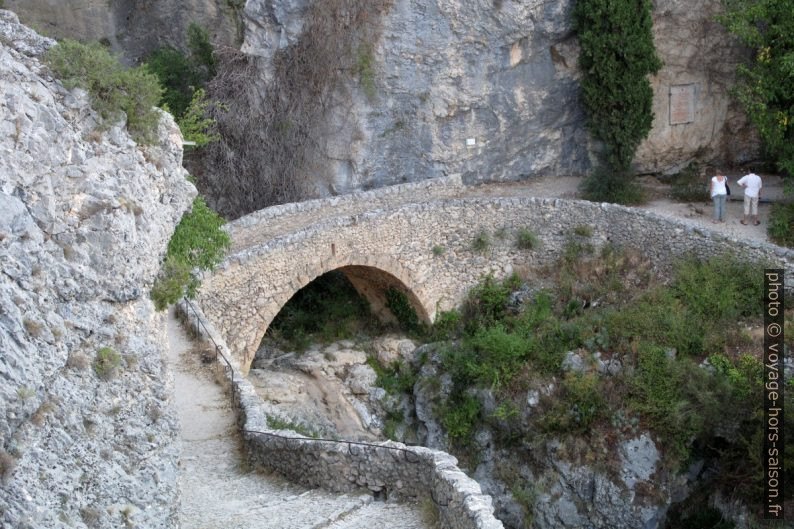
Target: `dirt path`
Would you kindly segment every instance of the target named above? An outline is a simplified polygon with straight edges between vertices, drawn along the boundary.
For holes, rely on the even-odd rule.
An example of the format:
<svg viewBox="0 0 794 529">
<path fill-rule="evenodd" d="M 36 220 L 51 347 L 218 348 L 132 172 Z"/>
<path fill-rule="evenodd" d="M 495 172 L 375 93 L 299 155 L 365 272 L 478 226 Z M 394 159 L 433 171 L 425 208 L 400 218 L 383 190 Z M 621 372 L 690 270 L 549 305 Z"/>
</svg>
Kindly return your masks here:
<svg viewBox="0 0 794 529">
<path fill-rule="evenodd" d="M 182 529 L 289 529 L 350 528 L 373 529 L 397 527 L 408 529 L 433 528 L 432 516 L 418 505 L 376 502 L 371 495 L 363 493 L 338 495 L 319 490 L 307 490 L 289 483 L 278 477 L 251 470 L 243 465 L 231 407 L 220 386 L 213 381 L 211 369 L 201 365 L 195 355 L 191 354 L 192 343 L 171 311 L 169 315 L 168 332 L 170 346 L 168 360 L 175 381 L 175 404 L 180 424 L 181 446 L 179 484 L 181 494 L 180 525 Z"/>
<path fill-rule="evenodd" d="M 733 200 L 727 203 L 726 223 L 716 224 L 712 222 L 713 207 L 711 203 L 680 203 L 664 197 L 668 189 L 654 178 L 646 177 L 641 179 L 642 184 L 655 198 L 643 205 L 637 207 L 657 214 L 664 217 L 675 219 L 690 225 L 712 230 L 738 238 L 764 242 L 769 242 L 766 232 L 771 205 L 767 204 L 759 204 L 760 226 L 744 225 L 740 223 L 743 213 L 742 191 L 735 183 L 741 175 L 727 175 L 732 184 Z M 538 179 L 524 182 L 489 184 L 484 184 L 470 188 L 465 196 L 531 196 L 576 199 L 581 177 L 555 177 Z M 783 182 L 779 177 L 764 175 L 764 198 L 779 199 L 783 197 Z"/>
</svg>

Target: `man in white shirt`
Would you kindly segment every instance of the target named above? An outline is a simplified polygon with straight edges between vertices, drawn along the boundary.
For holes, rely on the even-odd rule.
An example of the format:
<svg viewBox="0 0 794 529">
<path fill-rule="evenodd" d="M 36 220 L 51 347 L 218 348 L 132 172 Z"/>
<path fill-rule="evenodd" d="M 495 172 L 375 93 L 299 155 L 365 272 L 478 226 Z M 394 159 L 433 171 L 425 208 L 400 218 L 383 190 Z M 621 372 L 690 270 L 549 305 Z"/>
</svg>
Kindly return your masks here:
<svg viewBox="0 0 794 529">
<path fill-rule="evenodd" d="M 752 215 L 754 218 L 754 225 L 759 225 L 760 223 L 758 212 L 758 202 L 761 194 L 762 184 L 761 178 L 756 173 L 749 173 L 737 181 L 738 185 L 744 188 L 744 216 L 741 223 L 747 225 L 748 216 Z"/>
</svg>

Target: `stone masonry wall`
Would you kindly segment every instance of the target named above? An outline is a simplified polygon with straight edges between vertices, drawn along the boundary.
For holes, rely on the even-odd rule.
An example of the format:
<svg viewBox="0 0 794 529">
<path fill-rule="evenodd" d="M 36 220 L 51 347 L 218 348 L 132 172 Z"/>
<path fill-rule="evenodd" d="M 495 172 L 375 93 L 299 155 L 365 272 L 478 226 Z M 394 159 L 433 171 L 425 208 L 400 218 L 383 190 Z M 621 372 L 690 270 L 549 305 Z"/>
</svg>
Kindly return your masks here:
<svg viewBox="0 0 794 529">
<path fill-rule="evenodd" d="M 219 346 L 222 354 L 232 359 L 232 371 L 224 370 L 227 375 L 224 380 L 230 384 L 249 461 L 278 473 L 293 481 L 309 487 L 318 487 L 337 492 L 347 492 L 362 488 L 402 498 L 431 498 L 437 507 L 443 526 L 452 529 L 498 529 L 504 526 L 494 517 L 491 497 L 483 494 L 479 485 L 458 468 L 456 458 L 444 452 L 389 441 L 379 445 L 318 440 L 304 437 L 291 430 L 274 430 L 269 427 L 265 405 L 253 387 L 241 373 L 222 338 L 198 308 L 196 313 L 183 302 L 178 305 L 178 311 L 191 330 L 210 344 L 212 338 Z"/>
<path fill-rule="evenodd" d="M 317 216 L 314 224 L 276 234 L 249 247 L 237 247 L 216 272 L 205 279 L 197 300 L 246 371 L 271 320 L 298 290 L 323 273 L 348 266 L 369 267 L 391 275 L 417 305 L 418 313 L 432 321 L 438 311 L 458 307 L 471 287 L 489 273 L 501 278 L 518 269 L 529 271 L 555 262 L 576 226 L 587 225 L 593 229 L 592 242 L 597 246 L 608 243 L 638 249 L 648 255 L 659 274 L 668 274 L 676 258 L 691 253 L 701 258 L 728 253 L 744 259 L 771 263 L 785 269 L 789 290 L 794 286 L 794 251 L 766 243 L 741 241 L 635 209 L 584 201 L 525 197 L 503 198 L 450 198 L 336 217 L 333 208 L 323 211 L 328 218 Z M 514 233 L 523 227 L 538 235 L 540 247 L 530 251 L 517 248 Z M 492 242 L 485 252 L 472 249 L 473 239 L 484 232 Z M 444 249 L 440 256 L 432 252 L 435 245 Z M 237 236 L 234 225 L 230 230 L 233 239 Z"/>
</svg>

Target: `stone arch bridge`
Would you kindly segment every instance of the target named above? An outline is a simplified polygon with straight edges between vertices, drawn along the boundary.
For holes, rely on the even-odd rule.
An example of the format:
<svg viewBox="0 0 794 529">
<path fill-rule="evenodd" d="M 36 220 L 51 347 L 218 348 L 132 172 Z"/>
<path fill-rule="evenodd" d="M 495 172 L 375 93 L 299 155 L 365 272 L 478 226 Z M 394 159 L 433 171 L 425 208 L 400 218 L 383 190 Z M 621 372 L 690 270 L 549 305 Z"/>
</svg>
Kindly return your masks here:
<svg viewBox="0 0 794 529">
<path fill-rule="evenodd" d="M 468 290 L 489 273 L 501 278 L 517 270 L 528 273 L 555 262 L 575 226 L 590 225 L 595 246 L 609 242 L 642 250 L 660 273 L 666 273 L 675 257 L 689 253 L 705 256 L 730 252 L 785 268 L 788 284 L 794 286 L 794 252 L 769 244 L 736 240 L 642 211 L 609 204 L 521 196 L 520 189 L 509 185 L 474 188 L 464 187 L 457 176 L 387 188 L 372 191 L 268 208 L 227 224 L 234 246 L 218 270 L 204 278 L 197 300 L 208 320 L 225 341 L 243 372 L 247 372 L 267 327 L 284 305 L 299 289 L 326 272 L 340 269 L 378 312 L 388 317 L 385 301 L 385 290 L 396 287 L 406 293 L 421 318 L 431 322 L 439 311 L 453 308 L 463 300 Z M 533 250 L 519 249 L 514 238 L 519 229 L 530 229 L 541 243 Z M 474 249 L 473 241 L 484 234 L 488 241 L 486 249 Z"/>
</svg>

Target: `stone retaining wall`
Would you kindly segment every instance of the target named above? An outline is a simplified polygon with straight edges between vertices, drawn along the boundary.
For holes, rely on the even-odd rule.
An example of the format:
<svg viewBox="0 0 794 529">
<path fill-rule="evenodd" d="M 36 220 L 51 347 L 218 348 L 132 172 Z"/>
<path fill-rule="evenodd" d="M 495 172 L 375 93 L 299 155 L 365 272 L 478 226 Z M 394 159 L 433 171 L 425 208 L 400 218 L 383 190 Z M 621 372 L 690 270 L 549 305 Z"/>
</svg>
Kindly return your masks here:
<svg viewBox="0 0 794 529">
<path fill-rule="evenodd" d="M 274 430 L 269 427 L 264 404 L 251 384 L 240 374 L 239 367 L 232 358 L 233 370 L 224 379 L 233 389 L 235 407 L 247 454 L 250 462 L 276 472 L 290 480 L 308 487 L 321 488 L 342 493 L 364 488 L 390 496 L 415 499 L 432 498 L 437 507 L 443 526 L 452 529 L 503 529 L 502 523 L 494 517 L 491 497 L 482 493 L 480 486 L 457 467 L 457 459 L 447 453 L 422 447 L 415 447 L 389 441 L 379 445 L 315 440 L 304 437 L 291 430 Z M 176 308 L 192 333 L 211 344 L 210 335 L 218 344 L 223 354 L 230 357 L 228 348 L 203 315 L 197 315 L 182 302 Z M 199 324 L 199 317 L 205 326 Z"/>
<path fill-rule="evenodd" d="M 608 243 L 641 251 L 647 256 L 660 276 L 667 276 L 678 257 L 691 254 L 702 258 L 727 253 L 748 260 L 768 263 L 784 269 L 789 291 L 794 290 L 794 251 L 770 244 L 734 239 L 706 229 L 697 228 L 641 210 L 610 204 L 601 204 L 585 201 L 526 197 L 450 198 L 388 207 L 356 214 L 316 219 L 314 223 L 241 249 L 231 254 L 216 272 L 204 279 L 197 302 L 224 338 L 246 373 L 265 331 L 285 303 L 301 288 L 323 273 L 337 269 L 355 271 L 356 287 L 377 306 L 377 292 L 382 289 L 384 276 L 392 279 L 390 285 L 405 290 L 420 315 L 432 321 L 438 311 L 458 307 L 470 289 L 488 273 L 501 278 L 517 270 L 532 272 L 553 264 L 559 258 L 576 227 L 586 225 L 593 231 L 587 241 L 597 248 Z M 531 251 L 517 248 L 515 236 L 520 229 L 528 229 L 538 236 L 539 246 Z M 475 250 L 472 243 L 479 234 L 486 234 L 491 242 L 483 252 Z M 364 270 L 382 281 L 367 288 Z M 366 200 L 355 195 L 346 200 Z M 433 252 L 434 245 L 443 251 Z"/>
</svg>

